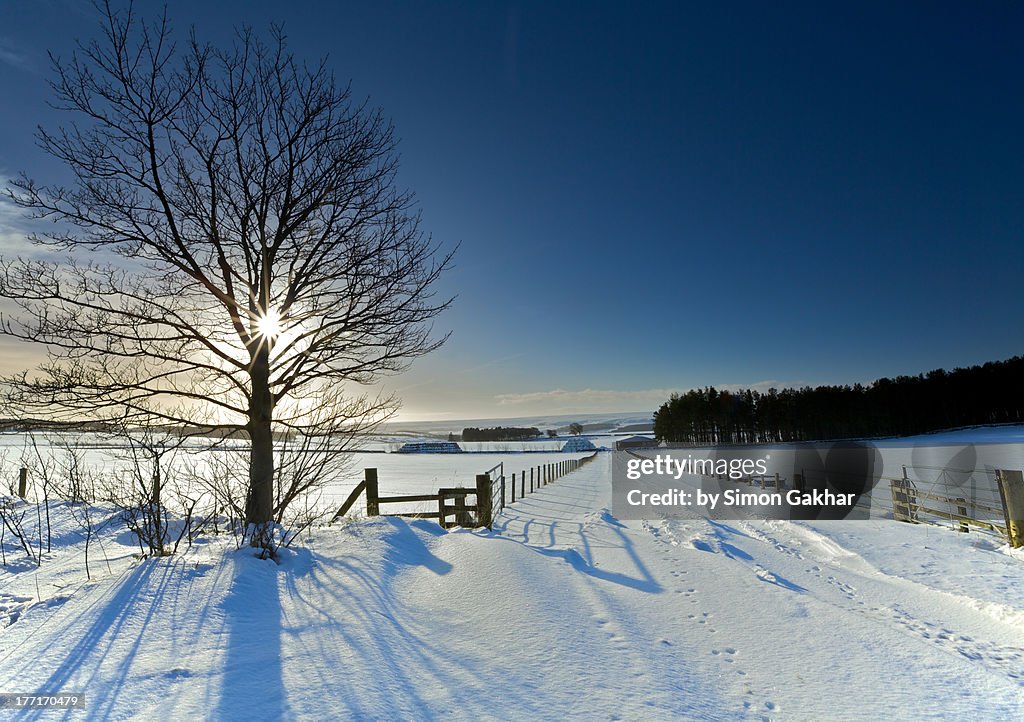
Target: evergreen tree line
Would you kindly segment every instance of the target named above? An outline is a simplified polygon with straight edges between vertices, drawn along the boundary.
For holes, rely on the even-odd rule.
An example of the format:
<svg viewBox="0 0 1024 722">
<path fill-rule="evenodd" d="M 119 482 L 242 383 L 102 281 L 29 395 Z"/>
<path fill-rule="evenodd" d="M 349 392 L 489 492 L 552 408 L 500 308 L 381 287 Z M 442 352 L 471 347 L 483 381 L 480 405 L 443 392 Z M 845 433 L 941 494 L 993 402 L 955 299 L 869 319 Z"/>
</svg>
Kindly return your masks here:
<svg viewBox="0 0 1024 722">
<path fill-rule="evenodd" d="M 495 427 L 482 429 L 473 427 L 464 428 L 461 437 L 463 441 L 493 441 L 524 440 L 541 436 L 539 429 L 532 427 L 528 428 L 504 427 Z"/>
<path fill-rule="evenodd" d="M 764 443 L 910 435 L 954 427 L 1000 423 L 1024 422 L 1024 357 L 1016 356 L 1011 359 L 948 371 L 937 369 L 921 375 L 879 379 L 868 385 L 821 386 L 778 390 L 773 388 L 764 393 L 748 389 L 732 392 L 709 387 L 672 395 L 654 414 L 654 433 L 661 440 L 691 443 Z"/>
</svg>

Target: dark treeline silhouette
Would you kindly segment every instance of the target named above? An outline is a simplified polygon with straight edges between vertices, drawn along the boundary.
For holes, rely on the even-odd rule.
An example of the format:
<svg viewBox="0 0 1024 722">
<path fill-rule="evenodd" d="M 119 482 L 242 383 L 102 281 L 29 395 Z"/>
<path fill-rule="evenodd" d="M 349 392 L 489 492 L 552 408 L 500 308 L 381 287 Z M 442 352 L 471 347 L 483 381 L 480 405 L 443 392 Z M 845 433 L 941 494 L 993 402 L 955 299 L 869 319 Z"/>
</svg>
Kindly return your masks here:
<svg viewBox="0 0 1024 722">
<path fill-rule="evenodd" d="M 523 440 L 541 436 L 541 432 L 536 428 L 498 427 L 480 429 L 474 427 L 464 428 L 461 437 L 463 441 L 492 441 Z"/>
<path fill-rule="evenodd" d="M 937 369 L 921 375 L 879 379 L 868 385 L 821 386 L 760 392 L 751 390 L 719 391 L 711 387 L 674 395 L 654 413 L 654 435 L 666 441 L 696 443 L 762 443 L 912 435 L 952 427 L 999 423 L 1024 422 L 1024 357 L 1017 356 L 1007 360 L 948 371 Z"/>
</svg>

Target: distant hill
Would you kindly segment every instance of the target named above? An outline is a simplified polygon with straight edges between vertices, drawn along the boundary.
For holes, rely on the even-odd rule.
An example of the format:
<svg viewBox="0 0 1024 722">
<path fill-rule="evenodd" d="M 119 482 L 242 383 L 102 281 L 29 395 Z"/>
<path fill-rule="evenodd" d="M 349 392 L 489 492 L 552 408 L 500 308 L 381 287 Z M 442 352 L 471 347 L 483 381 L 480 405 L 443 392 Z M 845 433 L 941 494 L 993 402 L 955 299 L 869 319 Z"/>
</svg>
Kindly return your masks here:
<svg viewBox="0 0 1024 722">
<path fill-rule="evenodd" d="M 486 427 L 505 426 L 545 429 L 558 429 L 567 432 L 569 424 L 576 423 L 583 425 L 586 433 L 594 434 L 624 431 L 637 431 L 652 428 L 653 411 L 625 411 L 618 412 L 583 414 L 567 414 L 525 417 L 439 420 L 432 421 L 392 422 L 383 425 L 380 431 L 382 435 L 447 438 L 449 433 L 459 434 L 466 427 L 482 428 Z"/>
</svg>

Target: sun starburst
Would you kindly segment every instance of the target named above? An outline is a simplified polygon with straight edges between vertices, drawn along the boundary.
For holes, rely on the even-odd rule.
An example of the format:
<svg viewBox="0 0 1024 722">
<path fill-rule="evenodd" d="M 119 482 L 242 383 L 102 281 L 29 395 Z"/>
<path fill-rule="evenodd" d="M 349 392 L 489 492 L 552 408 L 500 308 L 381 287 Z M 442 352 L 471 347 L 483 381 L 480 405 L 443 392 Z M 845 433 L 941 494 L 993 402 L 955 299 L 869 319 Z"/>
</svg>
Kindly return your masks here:
<svg viewBox="0 0 1024 722">
<path fill-rule="evenodd" d="M 275 338 L 281 335 L 282 331 L 282 320 L 278 312 L 273 309 L 269 309 L 261 316 L 257 320 L 256 326 L 258 334 L 265 338 Z"/>
</svg>

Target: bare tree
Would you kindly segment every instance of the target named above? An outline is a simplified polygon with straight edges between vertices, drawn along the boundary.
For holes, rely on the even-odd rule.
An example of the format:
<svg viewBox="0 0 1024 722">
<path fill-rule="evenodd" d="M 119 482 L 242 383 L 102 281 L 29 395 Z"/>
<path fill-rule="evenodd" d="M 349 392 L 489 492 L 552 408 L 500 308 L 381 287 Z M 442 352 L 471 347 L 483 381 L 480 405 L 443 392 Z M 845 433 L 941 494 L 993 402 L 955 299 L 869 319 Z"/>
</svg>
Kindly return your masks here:
<svg viewBox="0 0 1024 722">
<path fill-rule="evenodd" d="M 103 497 L 116 508 L 122 521 L 137 538 L 142 554 L 160 556 L 173 554 L 185 534 L 191 539 L 194 511 L 199 502 L 199 498 L 182 493 L 179 465 L 175 463 L 187 438 L 164 428 L 153 429 L 123 424 L 114 433 L 114 438 L 118 443 L 116 456 L 121 463 L 113 472 L 105 477 L 101 485 Z M 175 511 L 179 518 L 179 530 L 176 537 L 171 535 L 172 515 Z M 168 504 L 168 491 L 173 500 Z"/>
<path fill-rule="evenodd" d="M 252 539 L 263 539 L 276 514 L 274 440 L 282 434 L 358 434 L 376 425 L 396 409 L 396 399 L 359 393 L 358 387 L 398 371 L 445 341 L 432 335 L 431 321 L 450 303 L 431 290 L 452 258 L 423 233 L 412 195 L 396 187 L 396 140 L 384 116 L 337 84 L 324 61 L 308 66 L 290 55 L 282 29 L 274 27 L 264 41 L 248 30 L 239 31 L 232 47 L 218 50 L 191 37 L 179 46 L 166 15 L 152 24 L 102 3 L 102 38 L 81 45 L 69 61 L 54 57 L 56 104 L 75 118 L 60 129 L 38 131 L 41 148 L 67 165 L 75 179 L 68 185 L 45 185 L 23 175 L 7 190 L 14 201 L 55 226 L 32 240 L 70 256 L 65 260 L 7 259 L 0 262 L 0 296 L 20 305 L 20 314 L 2 320 L 4 334 L 47 346 L 48 360 L 40 369 L 8 378 L 9 400 L 25 413 L 66 419 L 139 417 L 184 426 L 195 433 L 242 433 L 251 441 L 245 517 Z"/>
</svg>

